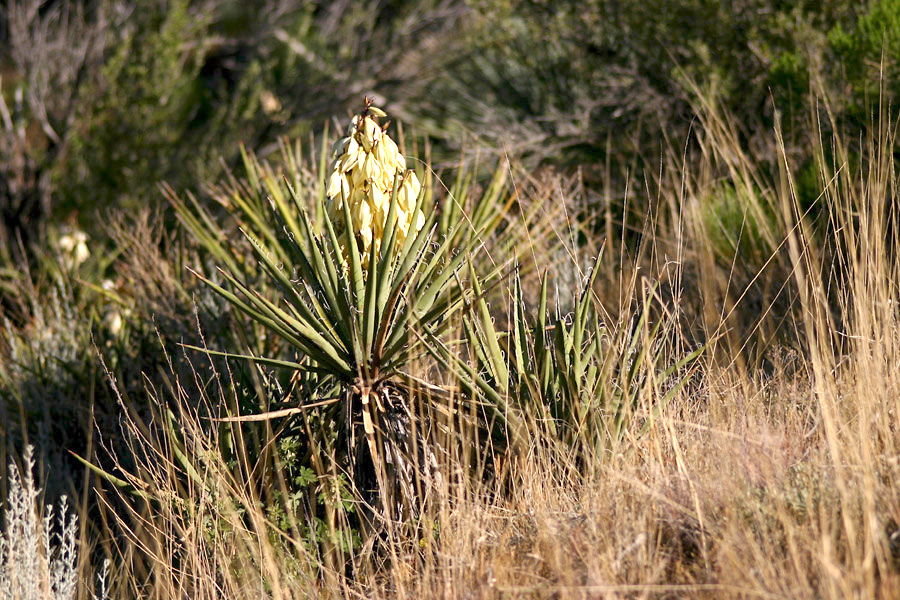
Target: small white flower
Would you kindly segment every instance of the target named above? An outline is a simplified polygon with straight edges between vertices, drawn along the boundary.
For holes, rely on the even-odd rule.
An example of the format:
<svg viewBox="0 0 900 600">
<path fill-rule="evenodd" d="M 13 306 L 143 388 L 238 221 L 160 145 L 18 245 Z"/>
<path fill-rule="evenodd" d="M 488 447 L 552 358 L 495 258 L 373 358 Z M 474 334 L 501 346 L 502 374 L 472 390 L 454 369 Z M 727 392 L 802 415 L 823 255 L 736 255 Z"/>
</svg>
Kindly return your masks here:
<svg viewBox="0 0 900 600">
<path fill-rule="evenodd" d="M 265 114 L 271 116 L 281 111 L 282 109 L 282 104 L 275 94 L 268 90 L 264 90 L 260 97 L 261 108 Z"/>
<path fill-rule="evenodd" d="M 107 311 L 104 316 L 103 323 L 104 326 L 113 336 L 118 337 L 121 332 L 124 321 L 121 312 L 115 309 L 112 309 Z"/>
<path fill-rule="evenodd" d="M 84 263 L 90 255 L 87 245 L 87 235 L 82 231 L 77 230 L 60 236 L 58 243 L 62 256 L 63 265 L 69 270 L 77 269 L 80 265 Z"/>
</svg>

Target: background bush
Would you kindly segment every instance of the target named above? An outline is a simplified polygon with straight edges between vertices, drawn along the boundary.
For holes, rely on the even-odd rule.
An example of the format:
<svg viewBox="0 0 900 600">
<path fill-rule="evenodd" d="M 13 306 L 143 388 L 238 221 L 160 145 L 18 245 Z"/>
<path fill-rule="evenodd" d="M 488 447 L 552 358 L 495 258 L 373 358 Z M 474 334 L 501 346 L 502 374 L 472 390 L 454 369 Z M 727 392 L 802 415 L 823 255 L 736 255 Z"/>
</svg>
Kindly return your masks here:
<svg viewBox="0 0 900 600">
<path fill-rule="evenodd" d="M 366 94 L 376 96 L 390 113 L 442 143 L 456 148 L 468 135 L 493 148 L 567 168 L 584 167 L 590 187 L 601 190 L 609 177 L 622 184 L 625 171 L 636 177 L 644 160 L 655 165 L 667 139 L 677 146 L 686 141 L 697 105 L 713 98 L 738 124 L 747 147 L 765 146 L 778 109 L 793 150 L 808 148 L 811 89 L 825 89 L 831 109 L 860 125 L 867 119 L 866 102 L 876 101 L 884 80 L 884 106 L 893 106 L 899 5 L 890 0 L 852 6 L 842 2 L 783 2 L 756 0 L 725 4 L 703 1 L 624 3 L 602 0 L 583 2 L 484 1 L 392 2 L 364 8 L 356 3 L 271 0 L 253 8 L 236 1 L 42 2 L 19 0 L 9 3 L 2 16 L 4 124 L 4 208 L 8 229 L 45 217 L 66 220 L 77 214 L 84 227 L 93 223 L 97 210 L 159 201 L 156 184 L 163 179 L 179 189 L 219 175 L 223 165 L 236 165 L 238 144 L 267 153 L 281 134 L 305 137 L 333 116 L 342 116 Z"/>
</svg>

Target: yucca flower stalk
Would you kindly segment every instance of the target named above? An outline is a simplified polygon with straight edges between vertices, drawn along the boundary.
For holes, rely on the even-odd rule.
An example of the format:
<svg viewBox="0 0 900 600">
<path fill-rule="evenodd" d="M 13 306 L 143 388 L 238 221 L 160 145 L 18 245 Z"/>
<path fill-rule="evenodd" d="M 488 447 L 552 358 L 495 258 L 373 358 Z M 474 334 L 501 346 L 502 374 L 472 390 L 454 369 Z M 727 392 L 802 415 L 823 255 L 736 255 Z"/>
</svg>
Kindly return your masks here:
<svg viewBox="0 0 900 600">
<path fill-rule="evenodd" d="M 338 428 L 358 492 L 381 504 L 385 515 L 394 519 L 409 510 L 438 476 L 427 438 L 428 424 L 413 412 L 413 405 L 435 403 L 434 389 L 408 372 L 412 360 L 434 353 L 433 347 L 454 323 L 453 317 L 462 307 L 458 270 L 498 221 L 499 207 L 477 221 L 455 212 L 452 221 L 438 224 L 432 197 L 379 121 L 385 114 L 367 101 L 364 111 L 352 119 L 346 136 L 337 143 L 329 170 L 320 162 L 317 193 L 309 188 L 309 179 L 296 172 L 279 177 L 245 154 L 248 185 L 236 185 L 227 198 L 228 206 L 243 226 L 241 232 L 250 241 L 260 268 L 241 262 L 210 214 L 193 201 L 190 206 L 169 194 L 181 219 L 225 269 L 220 271 L 222 282 L 196 274 L 235 308 L 289 344 L 288 356 L 263 356 L 206 350 L 202 351 L 293 370 L 293 393 L 301 395 L 300 404 L 263 414 L 228 418 L 242 421 L 280 418 L 314 409 Z M 264 188 L 268 202 L 251 194 Z M 493 194 L 490 201 L 500 203 L 500 194 Z"/>
<path fill-rule="evenodd" d="M 386 116 L 380 109 L 367 105 L 367 110 L 353 118 L 346 136 L 337 143 L 339 155 L 334 159 L 327 192 L 329 216 L 336 226 L 340 236 L 348 225 L 343 212 L 344 202 L 349 203 L 350 221 L 349 225 L 359 245 L 363 270 L 367 272 L 371 253 L 380 251 L 392 199 L 396 196 L 397 203 L 395 209 L 397 229 L 392 248 L 386 248 L 386 254 L 392 254 L 401 248 L 408 235 L 418 234 L 425 222 L 423 212 L 414 205 L 422 188 L 415 171 L 407 169 L 406 159 L 399 151 L 398 146 L 376 119 Z M 346 259 L 350 258 L 346 246 L 343 253 Z M 399 181 L 395 192 L 394 185 L 397 177 Z"/>
</svg>

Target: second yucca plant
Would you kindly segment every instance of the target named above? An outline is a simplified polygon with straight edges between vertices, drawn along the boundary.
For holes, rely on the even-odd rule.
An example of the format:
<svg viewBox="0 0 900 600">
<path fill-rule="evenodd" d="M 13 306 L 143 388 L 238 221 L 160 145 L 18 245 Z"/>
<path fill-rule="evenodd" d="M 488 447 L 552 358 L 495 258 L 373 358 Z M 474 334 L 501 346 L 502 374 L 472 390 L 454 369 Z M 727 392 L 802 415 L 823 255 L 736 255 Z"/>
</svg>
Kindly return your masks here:
<svg viewBox="0 0 900 600">
<path fill-rule="evenodd" d="M 416 421 L 410 398 L 430 398 L 406 367 L 418 356 L 428 354 L 429 346 L 450 327 L 452 314 L 462 306 L 456 273 L 483 233 L 496 222 L 492 216 L 481 223 L 463 219 L 447 227 L 436 225 L 436 211 L 429 205 L 430 196 L 380 121 L 386 115 L 367 101 L 364 111 L 353 118 L 346 136 L 337 143 L 330 168 L 319 167 L 317 195 L 300 187 L 312 183 L 298 172 L 276 175 L 245 155 L 250 182 L 245 186 L 236 185 L 226 200 L 252 246 L 262 272 L 241 264 L 207 211 L 194 201 L 191 206 L 170 195 L 182 221 L 226 267 L 219 279 L 196 274 L 232 305 L 290 345 L 290 357 L 224 354 L 294 371 L 295 388 L 307 392 L 299 407 L 240 419 L 247 420 L 283 416 L 312 408 L 337 428 L 358 490 L 374 501 L 377 496 L 385 515 L 396 518 L 438 478 L 435 460 L 423 433 L 427 425 Z M 264 187 L 269 201 L 255 200 L 246 192 Z"/>
</svg>

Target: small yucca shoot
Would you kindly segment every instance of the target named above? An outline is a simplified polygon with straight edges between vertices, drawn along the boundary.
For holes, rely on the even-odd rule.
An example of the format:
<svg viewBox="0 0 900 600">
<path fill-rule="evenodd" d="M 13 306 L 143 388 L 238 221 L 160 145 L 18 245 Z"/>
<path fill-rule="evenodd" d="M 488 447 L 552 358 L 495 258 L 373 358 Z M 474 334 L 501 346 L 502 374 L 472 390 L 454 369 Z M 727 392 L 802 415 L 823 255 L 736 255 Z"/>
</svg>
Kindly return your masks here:
<svg viewBox="0 0 900 600">
<path fill-rule="evenodd" d="M 472 375 L 467 381 L 473 394 L 485 398 L 491 405 L 502 406 L 505 397 L 513 399 L 524 413 L 532 415 L 531 422 L 562 443 L 594 452 L 606 450 L 620 440 L 641 406 L 641 392 L 664 390 L 652 397 L 650 411 L 653 415 L 687 384 L 690 378 L 690 365 L 700 356 L 703 347 L 680 356 L 671 364 L 662 364 L 666 348 L 661 344 L 663 319 L 651 324 L 651 301 L 647 298 L 639 312 L 627 314 L 623 321 L 604 324 L 592 289 L 601 259 L 600 254 L 575 301 L 571 316 L 552 319 L 547 305 L 548 277 L 542 276 L 540 301 L 533 324 L 526 308 L 518 275 L 513 279 L 511 332 L 501 332 L 496 329 L 475 278 L 468 312 L 464 313 L 463 325 L 471 352 L 470 367 L 443 347 L 437 346 L 436 359 L 445 364 L 458 364 Z"/>
<path fill-rule="evenodd" d="M 254 420 L 282 416 L 314 407 L 335 422 L 345 439 L 356 482 L 363 491 L 377 487 L 386 512 L 392 515 L 415 493 L 417 476 L 432 477 L 433 458 L 426 452 L 427 441 L 411 434 L 410 394 L 426 397 L 406 368 L 416 356 L 424 355 L 449 326 L 452 314 L 461 307 L 461 293 L 454 275 L 486 232 L 462 217 L 444 227 L 437 227 L 435 209 L 425 200 L 431 198 L 379 120 L 385 113 L 367 103 L 364 111 L 352 119 L 347 135 L 338 143 L 329 175 L 319 169 L 320 194 L 299 187 L 310 180 L 296 170 L 280 178 L 245 155 L 249 182 L 234 186 L 226 202 L 243 227 L 241 231 L 251 243 L 263 273 L 234 259 L 221 230 L 198 204 L 191 207 L 169 195 L 180 217 L 216 258 L 228 265 L 223 284 L 197 275 L 233 306 L 290 344 L 294 357 L 265 357 L 212 352 L 296 370 L 298 388 L 318 392 L 301 407 L 239 419 Z M 263 188 L 269 196 L 269 208 L 252 196 Z M 320 218 L 317 224 L 310 215 L 312 207 Z M 283 233 L 271 225 L 274 215 Z M 497 222 L 486 218 L 484 228 Z"/>
</svg>

